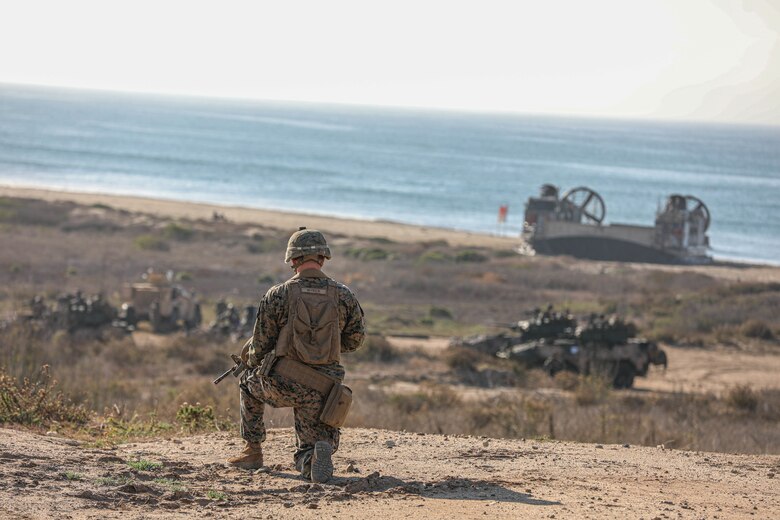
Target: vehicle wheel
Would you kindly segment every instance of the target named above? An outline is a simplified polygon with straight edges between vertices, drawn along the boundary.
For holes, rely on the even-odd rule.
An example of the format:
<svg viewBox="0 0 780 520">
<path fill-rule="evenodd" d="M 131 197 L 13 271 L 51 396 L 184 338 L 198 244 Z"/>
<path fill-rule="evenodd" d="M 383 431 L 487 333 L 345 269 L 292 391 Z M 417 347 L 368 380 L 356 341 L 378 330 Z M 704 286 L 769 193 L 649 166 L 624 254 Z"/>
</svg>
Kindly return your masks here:
<svg viewBox="0 0 780 520">
<path fill-rule="evenodd" d="M 630 362 L 624 361 L 619 361 L 617 373 L 615 376 L 613 386 L 618 389 L 632 388 L 634 381 L 636 372 L 634 367 Z"/>
<path fill-rule="evenodd" d="M 162 317 L 160 314 L 159 305 L 157 302 L 153 302 L 149 308 L 149 321 L 153 332 L 157 333 L 161 332 L 163 323 L 162 322 Z"/>
<path fill-rule="evenodd" d="M 136 311 L 134 305 L 128 305 L 123 309 L 124 313 L 124 320 L 128 325 L 133 326 L 137 325 L 138 319 Z"/>
<path fill-rule="evenodd" d="M 199 303 L 195 303 L 193 311 L 193 317 L 192 322 L 193 328 L 199 327 L 202 322 L 202 316 L 201 307 Z"/>
<path fill-rule="evenodd" d="M 563 363 L 559 360 L 554 358 L 548 358 L 544 363 L 543 368 L 547 373 L 550 377 L 554 377 L 558 372 L 563 371 L 565 367 Z"/>
<path fill-rule="evenodd" d="M 171 314 L 166 320 L 169 326 L 169 330 L 174 330 L 178 329 L 180 316 L 179 309 L 176 307 L 172 309 Z"/>
</svg>

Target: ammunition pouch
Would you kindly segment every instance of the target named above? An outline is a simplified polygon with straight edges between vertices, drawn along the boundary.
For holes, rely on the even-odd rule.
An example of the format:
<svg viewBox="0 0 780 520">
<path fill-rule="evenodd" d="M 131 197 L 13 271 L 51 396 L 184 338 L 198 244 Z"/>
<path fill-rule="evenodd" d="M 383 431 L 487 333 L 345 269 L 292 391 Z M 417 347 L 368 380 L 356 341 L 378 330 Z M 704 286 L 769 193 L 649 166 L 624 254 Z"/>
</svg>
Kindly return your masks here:
<svg viewBox="0 0 780 520">
<path fill-rule="evenodd" d="M 326 399 L 320 415 L 320 421 L 335 428 L 339 428 L 343 425 L 345 421 L 352 403 L 352 392 L 350 388 L 339 383 L 334 384 Z"/>
<path fill-rule="evenodd" d="M 304 364 L 287 357 L 278 357 L 264 358 L 261 374 L 265 376 L 272 375 L 277 375 L 312 389 L 320 393 L 325 397 L 319 419 L 323 423 L 335 428 L 341 427 L 345 421 L 352 403 L 352 392 L 350 388 L 341 384 L 341 382 L 322 373 Z"/>
<path fill-rule="evenodd" d="M 274 365 L 277 360 L 274 350 L 265 355 L 262 359 L 258 372 L 263 376 L 267 377 L 270 375 Z"/>
</svg>

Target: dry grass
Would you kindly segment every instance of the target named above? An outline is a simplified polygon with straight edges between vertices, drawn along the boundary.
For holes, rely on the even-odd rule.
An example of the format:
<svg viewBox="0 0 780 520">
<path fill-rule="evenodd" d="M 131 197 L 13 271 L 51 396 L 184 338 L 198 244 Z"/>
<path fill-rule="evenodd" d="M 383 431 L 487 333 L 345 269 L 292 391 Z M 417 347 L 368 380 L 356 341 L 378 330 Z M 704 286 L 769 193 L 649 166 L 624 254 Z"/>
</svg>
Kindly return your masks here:
<svg viewBox="0 0 780 520">
<path fill-rule="evenodd" d="M 47 427 L 54 423 L 64 423 L 80 426 L 86 424 L 90 415 L 83 406 L 74 403 L 56 388 L 57 384 L 51 377 L 48 366 L 44 365 L 34 379 L 25 378 L 21 382 L 8 375 L 0 368 L 0 424 L 5 423 L 17 424 L 40 427 Z"/>
<path fill-rule="evenodd" d="M 550 438 L 584 442 L 655 445 L 691 450 L 779 454 L 780 448 L 780 394 L 772 391 L 755 391 L 756 407 L 752 410 L 734 410 L 730 399 L 709 395 L 670 394 L 663 396 L 642 396 L 635 393 L 608 392 L 597 401 L 584 403 L 577 392 L 557 395 L 532 392 L 505 393 L 483 401 L 465 401 L 449 387 L 433 385 L 413 394 L 398 395 L 373 387 L 356 387 L 357 407 L 347 423 L 352 426 L 375 427 L 433 433 L 479 435 L 502 437 Z"/>
<path fill-rule="evenodd" d="M 384 240 L 337 237 L 333 248 L 336 261 L 327 265 L 328 274 L 351 285 L 363 304 L 372 333 L 403 332 L 438 335 L 466 335 L 489 331 L 485 323 L 517 321 L 527 309 L 552 303 L 578 314 L 618 312 L 639 323 L 643 334 L 668 341 L 706 346 L 716 343 L 778 352 L 775 310 L 780 307 L 780 284 L 729 282 L 693 272 L 635 269 L 628 265 L 611 265 L 586 273 L 564 258 L 525 258 L 513 254 L 452 248 L 445 243 L 402 244 Z M 552 382 L 542 374 L 455 349 L 436 361 L 393 348 L 381 335 L 370 335 L 364 350 L 349 358 L 351 378 L 363 371 L 399 380 L 423 381 L 420 391 L 403 394 L 375 382 L 354 384 L 356 403 L 348 424 L 434 432 L 670 445 L 678 448 L 765 453 L 780 453 L 779 393 L 738 387 L 724 396 L 652 395 L 611 391 L 596 380 L 561 374 Z M 63 291 L 103 292 L 116 305 L 119 287 L 150 267 L 184 273 L 179 279 L 202 296 L 207 320 L 212 309 L 205 304 L 229 293 L 234 304 L 253 303 L 272 285 L 290 276 L 281 260 L 287 232 L 233 223 L 180 220 L 121 212 L 108 208 L 0 198 L 0 241 L 15 245 L 0 251 L 0 317 L 23 310 L 26 300 L 39 293 L 51 298 Z M 105 331 L 73 334 L 47 332 L 25 324 L 0 330 L 0 362 L 8 395 L 39 396 L 23 380 L 36 381 L 41 366 L 49 364 L 59 380 L 60 398 L 95 414 L 85 427 L 90 435 L 116 439 L 228 426 L 237 421 L 238 393 L 233 379 L 215 387 L 210 380 L 232 364 L 228 356 L 239 345 L 202 335 L 158 337 L 140 333 L 133 338 Z M 290 410 L 267 410 L 270 426 L 292 425 Z M 42 414 L 29 399 L 22 407 L 34 416 Z M 483 397 L 465 399 L 478 390 Z"/>
</svg>

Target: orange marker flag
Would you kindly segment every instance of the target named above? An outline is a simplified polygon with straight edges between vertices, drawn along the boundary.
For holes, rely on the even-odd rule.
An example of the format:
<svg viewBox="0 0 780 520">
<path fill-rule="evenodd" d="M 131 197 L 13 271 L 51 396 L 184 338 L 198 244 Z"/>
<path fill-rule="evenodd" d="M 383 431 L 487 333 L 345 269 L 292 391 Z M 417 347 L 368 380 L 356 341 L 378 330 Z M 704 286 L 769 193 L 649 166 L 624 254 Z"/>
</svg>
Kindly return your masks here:
<svg viewBox="0 0 780 520">
<path fill-rule="evenodd" d="M 498 215 L 498 222 L 501 223 L 505 223 L 507 219 L 508 209 L 508 205 L 503 204 L 505 205 L 500 205 Z"/>
</svg>

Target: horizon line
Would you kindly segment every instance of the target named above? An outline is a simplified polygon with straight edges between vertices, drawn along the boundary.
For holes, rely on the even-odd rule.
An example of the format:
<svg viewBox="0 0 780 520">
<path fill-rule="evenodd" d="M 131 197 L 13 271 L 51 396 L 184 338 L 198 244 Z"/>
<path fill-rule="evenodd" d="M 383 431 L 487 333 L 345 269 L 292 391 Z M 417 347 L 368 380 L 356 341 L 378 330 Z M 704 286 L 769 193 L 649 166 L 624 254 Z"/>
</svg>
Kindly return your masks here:
<svg viewBox="0 0 780 520">
<path fill-rule="evenodd" d="M 711 119 L 659 117 L 632 115 L 608 115 L 592 113 L 552 112 L 534 112 L 513 110 L 484 109 L 461 107 L 410 105 L 398 104 L 384 104 L 319 100 L 309 100 L 278 98 L 260 98 L 185 92 L 119 89 L 88 86 L 77 86 L 57 84 L 8 82 L 0 79 L 0 87 L 24 87 L 112 94 L 207 100 L 264 103 L 323 105 L 330 106 L 387 110 L 433 112 L 478 115 L 516 116 L 569 119 L 645 122 L 650 123 L 659 123 L 753 127 L 775 129 L 780 128 L 780 123 L 774 124 L 759 122 Z"/>
</svg>

